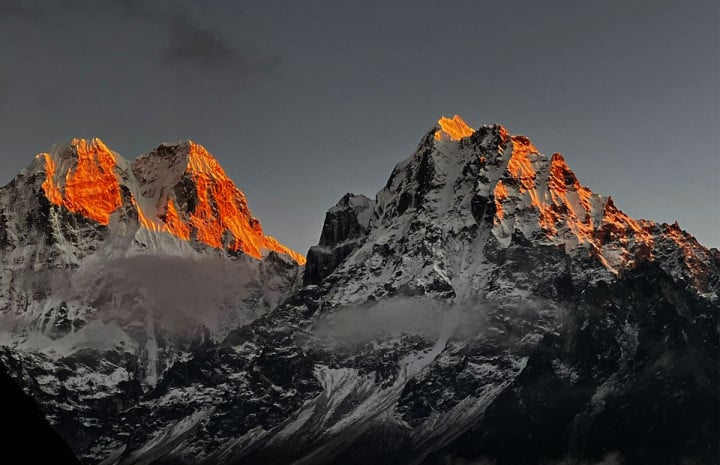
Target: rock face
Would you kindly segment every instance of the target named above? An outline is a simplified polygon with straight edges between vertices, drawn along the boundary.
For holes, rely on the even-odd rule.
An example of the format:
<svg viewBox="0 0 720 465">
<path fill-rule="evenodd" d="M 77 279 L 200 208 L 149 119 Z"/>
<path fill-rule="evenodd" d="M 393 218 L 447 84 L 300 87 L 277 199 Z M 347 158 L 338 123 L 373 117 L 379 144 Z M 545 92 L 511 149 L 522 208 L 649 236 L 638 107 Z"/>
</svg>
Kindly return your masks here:
<svg viewBox="0 0 720 465">
<path fill-rule="evenodd" d="M 524 136 L 512 136 L 501 125 L 483 126 L 475 131 L 458 117 L 442 119 L 424 136 L 413 156 L 398 164 L 375 200 L 349 194 L 327 213 L 319 244 L 309 250 L 301 286 L 297 285 L 298 269 L 291 255 L 271 254 L 258 265 L 260 277 L 238 287 L 271 293 L 258 317 L 234 325 L 224 338 L 197 338 L 180 348 L 166 345 L 167 361 L 150 384 L 135 368 L 137 356 L 128 342 L 109 351 L 81 349 L 62 356 L 18 344 L 3 348 L 0 358 L 13 376 L 40 404 L 50 420 L 85 463 L 329 464 L 570 463 L 718 463 L 719 308 L 720 252 L 702 246 L 680 227 L 629 218 L 608 198 L 583 187 L 560 155 L 544 156 Z M 73 232 L 71 244 L 97 244 L 107 233 L 98 225 L 101 213 L 90 219 L 64 206 L 57 227 Z M 195 211 L 185 199 L 198 197 L 176 187 L 171 202 L 178 212 Z M 19 230 L 33 232 L 43 220 L 41 214 Z M 223 276 L 237 270 L 205 270 L 200 275 Z M 137 198 L 168 198 L 149 188 Z M 168 208 L 163 224 L 176 224 Z M 222 245 L 232 251 L 232 237 Z M 168 302 L 182 308 L 183 299 Z"/>
<path fill-rule="evenodd" d="M 369 223 L 372 213 L 374 202 L 365 196 L 359 195 L 347 194 L 339 201 L 337 205 L 327 212 L 320 239 L 319 244 L 311 248 L 308 253 L 309 260 L 304 272 L 304 284 L 319 284 L 339 266 L 347 256 L 354 251 L 367 234 Z"/>
</svg>

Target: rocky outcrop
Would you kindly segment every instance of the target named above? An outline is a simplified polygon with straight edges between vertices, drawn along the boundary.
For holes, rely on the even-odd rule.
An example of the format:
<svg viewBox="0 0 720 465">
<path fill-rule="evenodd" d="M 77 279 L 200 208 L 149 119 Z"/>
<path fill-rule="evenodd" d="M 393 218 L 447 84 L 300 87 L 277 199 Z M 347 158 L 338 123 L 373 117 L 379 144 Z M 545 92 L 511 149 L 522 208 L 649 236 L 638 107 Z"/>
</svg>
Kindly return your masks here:
<svg viewBox="0 0 720 465">
<path fill-rule="evenodd" d="M 356 249 L 358 244 L 368 232 L 369 221 L 373 213 L 374 202 L 363 195 L 359 196 L 347 193 L 326 215 L 320 239 L 318 245 L 311 248 L 308 253 L 304 276 L 304 285 L 319 284 L 336 269 L 339 264 L 351 253 Z"/>
</svg>

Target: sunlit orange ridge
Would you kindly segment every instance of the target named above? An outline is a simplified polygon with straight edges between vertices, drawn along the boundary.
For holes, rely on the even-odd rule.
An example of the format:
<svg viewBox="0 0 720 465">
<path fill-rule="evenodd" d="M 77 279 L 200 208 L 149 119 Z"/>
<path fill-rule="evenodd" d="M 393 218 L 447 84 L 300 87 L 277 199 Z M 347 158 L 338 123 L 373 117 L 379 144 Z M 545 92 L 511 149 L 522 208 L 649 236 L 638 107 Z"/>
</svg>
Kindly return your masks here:
<svg viewBox="0 0 720 465">
<path fill-rule="evenodd" d="M 442 140 L 444 136 L 452 140 L 458 141 L 473 134 L 474 129 L 469 126 L 457 113 L 453 118 L 442 117 L 438 120 L 439 130 L 435 132 L 434 136 L 436 140 Z"/>
<path fill-rule="evenodd" d="M 244 195 L 227 176 L 215 159 L 200 144 L 190 143 L 189 147 L 187 172 L 195 184 L 198 200 L 192 212 L 179 211 L 173 198 L 167 198 L 163 208 L 157 211 L 157 216 L 147 214 L 132 195 L 130 201 L 138 215 L 138 221 L 143 228 L 167 233 L 184 240 L 195 239 L 213 247 L 241 251 L 256 258 L 261 258 L 264 250 L 276 251 L 290 256 L 301 265 L 307 261 L 305 257 L 278 242 L 275 238 L 265 235 L 258 220 L 252 217 Z M 42 185 L 46 197 L 52 203 L 104 225 L 109 225 L 111 214 L 123 205 L 119 182 L 115 174 L 117 162 L 113 153 L 98 139 L 91 140 L 73 139 L 71 145 L 77 153 L 77 159 L 73 167 L 68 169 L 63 179 L 57 179 L 60 174 L 56 162 L 49 153 L 38 155 L 44 158 L 46 178 Z"/>
<path fill-rule="evenodd" d="M 91 141 L 82 139 L 73 139 L 71 144 L 77 151 L 77 163 L 74 171 L 67 173 L 61 189 L 56 178 L 56 168 L 55 163 L 50 154 L 42 154 L 45 160 L 46 178 L 42 186 L 47 198 L 54 204 L 63 206 L 68 210 L 82 215 L 104 225 L 109 224 L 110 214 L 122 206 L 122 200 L 118 183 L 114 173 L 116 162 L 114 155 L 98 138 Z"/>
</svg>

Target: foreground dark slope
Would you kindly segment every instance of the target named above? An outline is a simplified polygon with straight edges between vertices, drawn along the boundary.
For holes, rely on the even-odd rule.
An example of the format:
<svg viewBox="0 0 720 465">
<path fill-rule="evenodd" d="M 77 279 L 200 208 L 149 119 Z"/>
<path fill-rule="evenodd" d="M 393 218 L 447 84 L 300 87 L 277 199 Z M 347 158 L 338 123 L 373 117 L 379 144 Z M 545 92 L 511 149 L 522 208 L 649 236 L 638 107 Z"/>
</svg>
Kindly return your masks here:
<svg viewBox="0 0 720 465">
<path fill-rule="evenodd" d="M 4 367 L 0 364 L 0 410 L 2 414 L 0 418 L 0 462 L 9 465 L 34 464 L 80 465 L 80 463 L 69 448 L 54 430 L 32 398 L 27 395 L 8 374 Z"/>
<path fill-rule="evenodd" d="M 272 311 L 230 332 L 220 344 L 208 340 L 185 349 L 154 385 L 143 384 L 123 349 L 74 352 L 56 359 L 42 352 L 7 347 L 2 354 L 13 374 L 36 399 L 85 463 L 328 464 L 438 464 L 459 463 L 534 464 L 608 463 L 707 464 L 718 463 L 718 317 L 719 255 L 676 226 L 632 219 L 616 208 L 613 201 L 582 186 L 560 155 L 541 156 L 526 137 L 512 136 L 499 125 L 472 130 L 458 118 L 443 120 L 424 137 L 414 154 L 396 167 L 384 189 L 374 199 L 348 194 L 328 212 L 319 245 L 309 250 L 303 286 Z M 77 370 L 102 371 L 106 366 L 123 367 L 126 377 L 106 390 L 81 389 L 61 381 Z"/>
</svg>

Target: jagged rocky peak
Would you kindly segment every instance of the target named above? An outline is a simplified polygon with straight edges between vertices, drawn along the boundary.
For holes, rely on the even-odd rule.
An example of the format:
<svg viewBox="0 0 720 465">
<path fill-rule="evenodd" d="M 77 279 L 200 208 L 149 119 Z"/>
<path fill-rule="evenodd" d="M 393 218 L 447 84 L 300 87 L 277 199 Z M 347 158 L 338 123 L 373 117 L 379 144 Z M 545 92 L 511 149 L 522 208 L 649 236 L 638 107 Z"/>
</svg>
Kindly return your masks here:
<svg viewBox="0 0 720 465">
<path fill-rule="evenodd" d="M 465 292 L 479 281 L 482 257 L 503 257 L 514 244 L 561 250 L 566 257 L 594 270 L 583 273 L 586 279 L 612 279 L 648 260 L 658 260 L 666 271 L 686 281 L 707 295 L 715 295 L 718 285 L 699 277 L 698 270 L 717 269 L 716 253 L 703 247 L 688 235 L 670 233 L 667 227 L 650 221 L 633 219 L 618 209 L 610 198 L 599 195 L 582 185 L 561 154 L 545 155 L 526 136 L 512 135 L 501 124 L 487 125 L 474 129 L 456 115 L 452 118 L 441 118 L 422 139 L 413 155 L 396 165 L 387 183 L 367 210 L 367 227 L 352 241 L 344 241 L 344 218 L 353 218 L 355 210 L 342 201 L 328 213 L 319 246 L 311 250 L 311 273 L 306 273 L 306 283 L 317 283 L 334 273 L 371 275 L 370 281 L 377 279 L 376 287 L 366 285 L 351 291 L 338 291 L 344 298 L 353 293 L 360 299 L 410 288 L 415 292 L 438 289 L 453 297 L 461 286 Z M 486 283 L 489 290 L 494 284 Z"/>
<path fill-rule="evenodd" d="M 158 180 L 170 183 L 174 181 L 173 177 L 178 179 L 185 174 L 203 175 L 207 177 L 226 180 L 227 176 L 217 160 L 209 153 L 205 147 L 190 140 L 173 143 L 163 143 L 152 151 L 140 156 L 132 163 L 134 172 L 143 185 L 157 183 Z"/>
<path fill-rule="evenodd" d="M 507 243 L 515 232 L 520 232 L 528 238 L 544 242 L 565 245 L 569 251 L 577 246 L 589 248 L 604 260 L 606 266 L 616 272 L 633 265 L 635 261 L 650 257 L 652 245 L 652 231 L 657 225 L 650 221 L 633 219 L 617 208 L 610 198 L 596 194 L 581 184 L 560 153 L 556 153 L 549 157 L 539 151 L 526 136 L 511 135 L 501 126 L 497 126 L 496 136 L 499 140 L 488 146 L 486 139 L 472 150 L 478 149 L 478 181 L 483 185 L 478 191 L 485 192 L 491 189 L 494 206 L 493 233 L 501 242 Z M 465 151 L 476 133 L 456 115 L 452 120 L 442 117 L 438 123 L 442 129 L 434 133 L 438 151 L 448 151 L 447 145 L 457 145 L 449 150 Z M 439 138 L 438 133 L 451 135 Z M 472 170 L 462 170 L 463 175 Z M 496 146 L 505 149 L 497 151 Z"/>
<path fill-rule="evenodd" d="M 111 150 L 99 139 L 73 139 L 70 143 L 55 146 L 52 152 L 37 155 L 31 170 L 43 174 L 42 192 L 51 204 L 105 226 L 110 225 L 112 218 L 117 218 L 119 222 L 136 221 L 140 229 L 154 233 L 167 234 L 180 240 L 231 251 L 240 251 L 259 259 L 271 251 L 287 254 L 300 264 L 305 264 L 304 256 L 279 243 L 275 238 L 265 235 L 259 221 L 252 215 L 243 192 L 235 186 L 214 157 L 201 145 L 188 140 L 175 144 L 162 144 L 154 150 L 130 162 Z M 128 210 L 135 211 L 133 215 L 115 215 Z"/>
<path fill-rule="evenodd" d="M 332 208 L 327 212 L 318 246 L 311 247 L 308 253 L 308 259 L 304 279 L 304 284 L 319 284 L 327 276 L 356 248 L 359 241 L 367 235 L 370 221 L 373 214 L 374 201 L 363 195 L 356 195 L 348 193 Z"/>
<path fill-rule="evenodd" d="M 165 232 L 185 240 L 194 239 L 214 247 L 241 250 L 249 255 L 260 258 L 267 250 L 287 254 L 300 264 L 305 264 L 304 256 L 284 246 L 272 237 L 265 235 L 259 221 L 252 215 L 243 192 L 235 186 L 217 161 L 203 146 L 189 140 L 175 145 L 163 144 L 153 151 L 138 158 L 133 164 L 133 171 L 142 186 L 143 204 L 137 203 L 141 224 L 148 229 Z"/>
<path fill-rule="evenodd" d="M 373 201 L 364 195 L 356 195 L 348 193 L 332 208 L 326 213 L 326 217 L 320 239 L 320 246 L 332 246 L 363 235 L 367 232 L 370 218 L 372 211 Z"/>
</svg>

